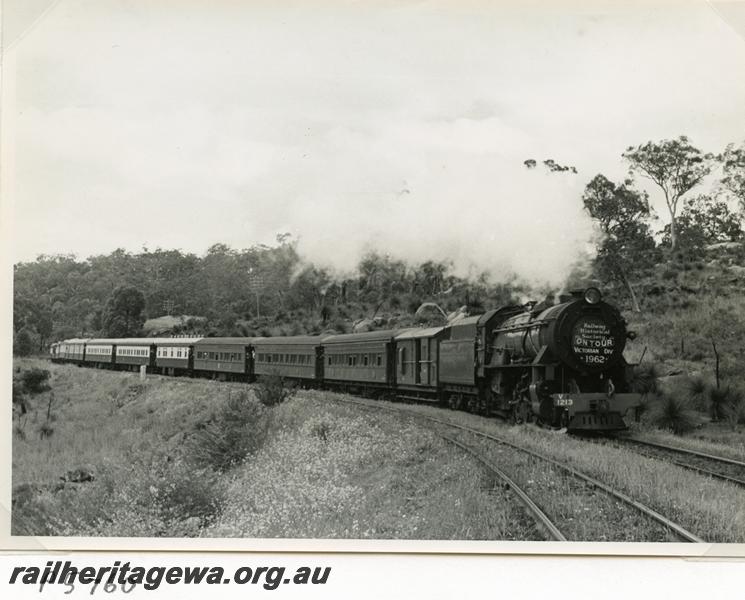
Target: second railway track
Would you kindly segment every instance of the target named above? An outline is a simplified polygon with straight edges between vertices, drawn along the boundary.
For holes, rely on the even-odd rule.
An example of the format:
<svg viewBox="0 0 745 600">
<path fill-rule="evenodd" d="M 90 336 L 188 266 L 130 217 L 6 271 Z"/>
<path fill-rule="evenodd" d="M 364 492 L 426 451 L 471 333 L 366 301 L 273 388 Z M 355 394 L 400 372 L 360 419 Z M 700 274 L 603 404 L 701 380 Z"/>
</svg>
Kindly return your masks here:
<svg viewBox="0 0 745 600">
<path fill-rule="evenodd" d="M 613 442 L 623 446 L 638 448 L 640 453 L 649 457 L 667 461 L 680 467 L 745 488 L 745 462 L 729 458 L 644 440 L 631 437 L 616 437 L 611 438 Z"/>
</svg>

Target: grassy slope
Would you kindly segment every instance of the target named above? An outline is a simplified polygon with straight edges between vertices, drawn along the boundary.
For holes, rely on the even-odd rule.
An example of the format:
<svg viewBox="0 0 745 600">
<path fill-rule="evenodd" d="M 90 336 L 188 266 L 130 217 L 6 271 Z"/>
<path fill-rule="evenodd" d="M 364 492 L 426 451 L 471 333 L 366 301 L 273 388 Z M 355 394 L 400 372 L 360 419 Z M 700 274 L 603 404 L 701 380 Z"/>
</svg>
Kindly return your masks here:
<svg viewBox="0 0 745 600">
<path fill-rule="evenodd" d="M 48 535 L 334 537 L 490 539 L 532 539 L 538 536 L 502 488 L 493 489 L 493 484 L 474 463 L 436 437 L 391 418 L 351 413 L 346 408 L 322 404 L 323 395 L 316 392 L 263 412 L 260 420 L 266 440 L 261 448 L 240 465 L 226 472 L 192 465 L 190 439 L 208 423 L 228 395 L 246 393 L 246 385 L 152 377 L 142 384 L 135 375 L 23 360 L 17 365 L 50 368 L 54 395 L 52 436 L 41 440 L 39 430 L 46 413 L 47 396 L 35 398 L 21 434 L 13 433 L 14 534 Z M 62 483 L 59 478 L 75 468 L 94 473 L 93 483 Z"/>
<path fill-rule="evenodd" d="M 648 276 L 635 283 L 640 297 L 642 313 L 633 313 L 626 306 L 625 314 L 631 328 L 638 333 L 638 339 L 628 345 L 629 359 L 636 361 L 647 347 L 646 360 L 656 361 L 667 366 L 669 371 L 699 372 L 713 379 L 715 357 L 711 342 L 713 338 L 721 357 L 721 370 L 724 377 L 743 383 L 745 375 L 740 362 L 745 346 L 745 258 L 720 250 L 711 252 L 701 260 L 690 262 L 671 262 L 658 265 Z"/>
</svg>

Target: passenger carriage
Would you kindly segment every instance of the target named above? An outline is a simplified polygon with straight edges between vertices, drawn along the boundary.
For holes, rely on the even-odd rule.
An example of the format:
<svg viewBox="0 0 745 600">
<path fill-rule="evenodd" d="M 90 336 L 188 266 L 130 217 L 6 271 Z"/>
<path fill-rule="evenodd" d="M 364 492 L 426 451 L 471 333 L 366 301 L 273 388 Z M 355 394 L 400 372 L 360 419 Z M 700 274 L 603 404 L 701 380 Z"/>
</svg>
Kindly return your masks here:
<svg viewBox="0 0 745 600">
<path fill-rule="evenodd" d="M 253 373 L 253 360 L 252 343 L 259 338 L 237 337 L 216 337 L 212 338 L 203 338 L 194 343 L 194 371 L 201 375 L 216 375 L 222 379 L 231 379 L 235 378 L 242 379 L 249 378 Z"/>
<path fill-rule="evenodd" d="M 120 338 L 108 340 L 114 345 L 113 352 L 114 359 L 113 362 L 117 369 L 128 370 L 137 370 L 143 365 L 151 369 L 154 367 L 154 357 L 155 347 L 153 338 Z"/>
<path fill-rule="evenodd" d="M 258 376 L 275 374 L 291 378 L 303 380 L 321 381 L 324 377 L 323 366 L 323 351 L 321 346 L 322 336 L 291 336 L 289 337 L 265 338 L 256 338 L 253 344 L 254 358 L 254 375 Z"/>
<path fill-rule="evenodd" d="M 159 338 L 153 339 L 154 357 L 155 369 L 161 373 L 165 374 L 174 375 L 186 372 L 191 372 L 194 367 L 194 347 L 197 342 L 203 339 L 202 337 L 184 337 L 182 338 Z"/>
<path fill-rule="evenodd" d="M 322 343 L 324 359 L 324 380 L 331 383 L 362 384 L 350 387 L 389 388 L 395 386 L 395 337 L 406 330 L 385 330 L 351 334 L 333 335 L 323 338 Z"/>
<path fill-rule="evenodd" d="M 65 340 L 59 344 L 58 356 L 61 361 L 70 362 L 83 362 L 85 355 L 85 345 L 89 338 L 72 338 L 74 339 Z"/>
<path fill-rule="evenodd" d="M 89 339 L 86 344 L 84 363 L 96 366 L 108 366 L 113 364 L 114 352 L 114 347 L 113 340 L 109 339 Z"/>
</svg>

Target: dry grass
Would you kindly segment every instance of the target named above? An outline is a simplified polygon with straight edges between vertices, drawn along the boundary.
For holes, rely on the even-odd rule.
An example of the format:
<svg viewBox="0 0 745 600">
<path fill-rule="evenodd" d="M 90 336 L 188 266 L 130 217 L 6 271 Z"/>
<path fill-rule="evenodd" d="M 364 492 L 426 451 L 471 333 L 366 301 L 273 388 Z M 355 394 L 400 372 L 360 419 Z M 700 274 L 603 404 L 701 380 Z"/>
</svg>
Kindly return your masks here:
<svg viewBox="0 0 745 600">
<path fill-rule="evenodd" d="M 53 436 L 42 440 L 35 431 L 46 405 L 42 398 L 36 400 L 24 428 L 26 436 L 13 436 L 14 534 L 42 535 L 135 536 L 179 536 L 344 537 L 432 539 L 543 539 L 509 492 L 497 486 L 473 460 L 426 431 L 389 416 L 360 415 L 358 410 L 331 406 L 322 392 L 304 392 L 304 397 L 268 409 L 255 402 L 261 412 L 261 444 L 248 448 L 250 459 L 230 469 L 234 456 L 227 463 L 212 461 L 212 451 L 225 445 L 212 435 L 226 426 L 226 417 L 237 414 L 235 400 L 249 391 L 246 385 L 159 377 L 140 382 L 136 375 L 25 360 L 17 363 L 25 368 L 44 364 L 52 373 L 51 385 L 56 398 Z M 62 483 L 60 477 L 77 468 L 94 474 L 94 482 Z M 210 461 L 196 461 L 194 450 L 203 450 L 206 431 Z"/>
<path fill-rule="evenodd" d="M 676 436 L 670 433 L 651 430 L 640 432 L 639 438 L 642 439 L 678 447 L 730 458 L 745 461 L 745 431 L 734 432 L 726 424 L 713 424 L 709 423 L 705 429 L 696 431 L 687 436 Z"/>
<path fill-rule="evenodd" d="M 36 428 L 45 418 L 46 402 L 43 397 L 33 398 L 33 407 L 22 430 L 26 435 L 15 433 L 13 441 L 13 477 L 14 499 L 12 530 L 14 534 L 51 535 L 99 535 L 124 536 L 194 535 L 214 518 L 222 502 L 223 483 L 216 470 L 197 465 L 190 454 L 191 438 L 217 420 L 229 398 L 248 391 L 243 385 L 153 377 L 141 383 L 136 375 L 61 365 L 45 365 L 51 372 L 51 384 L 55 399 L 53 407 L 53 435 L 42 439 Z M 64 482 L 60 479 L 73 470 L 82 470 L 93 475 L 93 481 L 82 483 Z M 17 363 L 26 368 L 44 364 L 36 359 Z"/>
<path fill-rule="evenodd" d="M 541 539 L 531 520 L 526 517 L 510 494 L 495 484 L 472 459 L 449 446 L 439 437 L 419 427 L 404 423 L 394 416 L 364 414 L 356 408 L 330 404 L 322 392 L 303 392 L 300 396 L 279 408 L 274 415 L 272 439 L 253 460 L 237 471 L 228 491 L 229 499 L 219 520 L 203 533 L 210 536 L 428 539 Z"/>
<path fill-rule="evenodd" d="M 709 542 L 745 542 L 745 505 L 742 501 L 742 490 L 726 483 L 710 479 L 664 462 L 642 456 L 630 450 L 602 445 L 593 445 L 565 434 L 539 429 L 533 426 L 509 426 L 462 412 L 446 412 L 429 406 L 406 406 L 408 410 L 447 419 L 501 436 L 510 441 L 551 456 L 607 483 L 655 509 Z"/>
</svg>

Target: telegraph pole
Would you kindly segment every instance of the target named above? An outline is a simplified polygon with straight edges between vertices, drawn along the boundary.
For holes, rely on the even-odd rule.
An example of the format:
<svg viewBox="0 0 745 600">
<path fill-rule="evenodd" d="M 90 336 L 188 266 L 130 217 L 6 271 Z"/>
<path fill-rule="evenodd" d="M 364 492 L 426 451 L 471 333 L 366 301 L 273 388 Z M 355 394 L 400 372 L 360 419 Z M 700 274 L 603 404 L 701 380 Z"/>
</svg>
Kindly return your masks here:
<svg viewBox="0 0 745 600">
<path fill-rule="evenodd" d="M 256 269 L 251 269 L 249 272 L 249 288 L 256 297 L 256 305 L 257 317 L 260 317 L 260 295 L 265 283 L 264 275 Z"/>
</svg>

